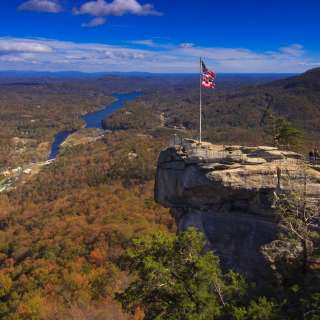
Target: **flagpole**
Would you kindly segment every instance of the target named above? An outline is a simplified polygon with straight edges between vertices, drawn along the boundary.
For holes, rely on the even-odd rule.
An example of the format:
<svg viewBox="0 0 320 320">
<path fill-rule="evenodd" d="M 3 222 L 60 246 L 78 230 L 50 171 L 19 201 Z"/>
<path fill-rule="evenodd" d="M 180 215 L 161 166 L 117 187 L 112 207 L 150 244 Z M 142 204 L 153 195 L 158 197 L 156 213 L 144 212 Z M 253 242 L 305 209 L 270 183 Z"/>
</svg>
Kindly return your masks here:
<svg viewBox="0 0 320 320">
<path fill-rule="evenodd" d="M 201 145 L 202 139 L 202 59 L 200 56 L 200 98 L 199 96 L 200 101 L 199 119 L 199 141 Z"/>
</svg>

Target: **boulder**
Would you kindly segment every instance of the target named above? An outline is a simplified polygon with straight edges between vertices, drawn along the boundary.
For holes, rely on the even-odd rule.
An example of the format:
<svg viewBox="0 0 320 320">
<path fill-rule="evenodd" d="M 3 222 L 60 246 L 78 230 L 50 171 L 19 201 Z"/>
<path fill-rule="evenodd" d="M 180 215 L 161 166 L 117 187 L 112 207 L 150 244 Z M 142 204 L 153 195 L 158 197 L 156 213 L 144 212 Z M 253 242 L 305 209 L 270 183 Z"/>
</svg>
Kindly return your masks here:
<svg viewBox="0 0 320 320">
<path fill-rule="evenodd" d="M 277 239 L 278 227 L 276 214 L 274 210 L 274 192 L 280 189 L 285 191 L 292 185 L 302 186 L 304 178 L 298 173 L 300 168 L 306 164 L 301 160 L 302 156 L 292 152 L 282 151 L 272 147 L 250 147 L 211 145 L 207 143 L 200 148 L 192 141 L 188 147 L 188 141 L 184 141 L 184 148 L 169 148 L 162 151 L 159 157 L 155 187 L 155 198 L 157 202 L 166 207 L 170 208 L 180 231 L 184 230 L 189 226 L 195 226 L 203 231 L 208 241 L 208 247 L 214 250 L 220 257 L 223 266 L 246 274 L 249 279 L 261 279 L 267 277 L 271 268 L 263 252 L 264 247 Z M 320 172 L 308 166 L 306 172 L 308 176 L 308 197 L 320 199 Z M 293 179 L 289 185 L 281 176 L 292 172 Z"/>
</svg>

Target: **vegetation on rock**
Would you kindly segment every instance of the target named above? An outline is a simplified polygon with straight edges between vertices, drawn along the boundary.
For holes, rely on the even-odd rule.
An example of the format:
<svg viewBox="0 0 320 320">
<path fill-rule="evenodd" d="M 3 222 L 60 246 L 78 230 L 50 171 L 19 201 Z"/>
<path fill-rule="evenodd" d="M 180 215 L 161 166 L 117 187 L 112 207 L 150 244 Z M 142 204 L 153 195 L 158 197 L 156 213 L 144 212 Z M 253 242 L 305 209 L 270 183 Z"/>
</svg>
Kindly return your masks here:
<svg viewBox="0 0 320 320">
<path fill-rule="evenodd" d="M 252 284 L 247 284 L 238 273 L 221 271 L 218 258 L 212 253 L 203 251 L 204 241 L 201 234 L 194 230 L 174 236 L 175 224 L 168 210 L 157 205 L 153 199 L 154 178 L 159 151 L 168 144 L 170 133 L 179 132 L 186 136 L 196 135 L 198 125 L 198 107 L 197 76 L 170 77 L 164 81 L 162 77 L 140 77 L 127 79 L 112 76 L 100 79 L 2 81 L 0 85 L 0 169 L 6 168 L 46 159 L 54 135 L 61 130 L 82 128 L 80 114 L 97 109 L 111 101 L 113 92 L 125 92 L 143 89 L 145 95 L 104 121 L 106 128 L 119 131 L 105 134 L 100 140 L 81 144 L 67 144 L 55 161 L 27 180 L 17 184 L 15 190 L 0 194 L 0 319 L 12 320 L 103 319 L 170 319 L 284 319 L 289 315 L 291 319 L 319 320 L 319 268 L 314 264 L 305 275 L 297 278 L 297 271 L 301 266 L 301 260 L 281 261 L 285 276 L 277 291 L 257 292 Z M 295 145 L 301 137 L 300 130 L 304 131 L 306 142 L 296 147 L 306 151 L 316 142 L 319 132 L 319 96 L 311 82 L 319 72 L 315 71 L 304 76 L 267 85 L 241 78 L 221 81 L 220 88 L 213 95 L 205 94 L 204 121 L 206 137 L 214 142 L 251 144 L 272 143 L 275 134 L 280 136 L 279 143 Z M 261 122 L 266 110 L 270 110 L 280 122 L 275 125 L 276 131 L 268 135 L 268 125 Z M 117 298 L 132 315 L 123 313 L 119 304 L 113 299 L 116 292 L 122 292 Z M 129 244 L 138 235 L 143 237 Z M 244 84 L 253 86 L 239 89 Z"/>
<path fill-rule="evenodd" d="M 220 270 L 219 260 L 212 251 L 204 252 L 205 241 L 202 233 L 192 228 L 175 236 L 166 235 L 159 233 L 134 240 L 132 245 L 128 250 L 123 262 L 126 268 L 131 274 L 135 275 L 135 279 L 123 293 L 118 294 L 117 299 L 121 302 L 124 309 L 134 313 L 141 308 L 144 312 L 144 319 L 148 320 L 157 319 L 173 319 L 178 320 L 187 319 L 191 320 L 220 319 L 248 319 L 267 320 L 276 319 L 276 305 L 264 297 L 257 297 L 250 302 L 248 285 L 240 275 L 231 271 L 224 273 Z"/>
</svg>

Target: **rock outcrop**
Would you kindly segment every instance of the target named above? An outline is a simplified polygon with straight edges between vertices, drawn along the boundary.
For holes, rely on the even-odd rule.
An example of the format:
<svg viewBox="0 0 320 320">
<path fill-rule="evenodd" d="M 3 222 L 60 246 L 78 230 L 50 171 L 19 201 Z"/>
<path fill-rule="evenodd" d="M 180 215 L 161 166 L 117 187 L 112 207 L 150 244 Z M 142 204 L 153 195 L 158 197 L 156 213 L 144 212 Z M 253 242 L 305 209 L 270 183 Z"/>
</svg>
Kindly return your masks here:
<svg viewBox="0 0 320 320">
<path fill-rule="evenodd" d="M 155 198 L 158 203 L 170 208 L 178 226 L 178 230 L 184 230 L 190 226 L 195 226 L 204 232 L 207 238 L 209 246 L 220 256 L 223 266 L 245 273 L 251 279 L 262 279 L 270 268 L 262 249 L 277 238 L 278 230 L 277 217 L 273 208 L 275 191 L 292 188 L 292 184 L 298 186 L 303 184 L 301 172 L 302 166 L 308 177 L 308 195 L 311 199 L 320 197 L 320 173 L 314 168 L 305 165 L 301 155 L 293 152 L 280 150 L 276 148 L 263 146 L 255 147 L 213 145 L 209 143 L 198 144 L 195 140 L 185 139 L 181 143 L 162 151 L 159 157 L 155 189 Z M 290 181 L 282 177 L 286 175 L 291 177 Z"/>
</svg>

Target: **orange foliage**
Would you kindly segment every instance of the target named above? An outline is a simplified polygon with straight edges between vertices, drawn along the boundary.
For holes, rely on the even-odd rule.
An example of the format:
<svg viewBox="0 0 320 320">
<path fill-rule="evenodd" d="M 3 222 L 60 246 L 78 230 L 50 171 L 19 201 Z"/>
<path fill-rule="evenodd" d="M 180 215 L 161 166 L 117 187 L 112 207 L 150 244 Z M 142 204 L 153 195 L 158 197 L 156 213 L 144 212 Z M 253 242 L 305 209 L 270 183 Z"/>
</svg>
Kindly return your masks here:
<svg viewBox="0 0 320 320">
<path fill-rule="evenodd" d="M 92 262 L 98 265 L 100 265 L 105 261 L 106 255 L 103 249 L 101 248 L 96 248 L 90 252 L 90 258 Z"/>
<path fill-rule="evenodd" d="M 118 269 L 114 262 L 123 252 L 132 237 L 157 230 L 174 231 L 174 222 L 168 210 L 157 205 L 153 200 L 153 177 L 156 166 L 156 158 L 162 143 L 155 143 L 151 137 L 141 137 L 126 133 L 117 133 L 105 140 L 67 150 L 51 165 L 45 168 L 25 184 L 18 186 L 17 190 L 0 199 L 0 211 L 5 212 L 0 217 L 0 256 L 1 264 L 0 271 L 5 272 L 12 286 L 0 302 L 5 303 L 8 307 L 7 318 L 15 316 L 17 320 L 28 319 L 62 319 L 70 305 L 81 306 L 79 313 L 88 316 L 96 312 L 92 305 L 108 307 L 115 315 L 115 319 L 128 319 L 119 311 L 119 307 L 112 299 L 114 293 L 124 287 L 129 281 L 128 277 Z M 138 163 L 128 163 L 117 171 L 117 159 L 122 159 L 124 164 L 129 150 L 134 149 L 141 158 Z M 146 159 L 142 151 L 146 149 L 150 150 Z M 142 319 L 141 311 L 137 311 L 136 319 Z M 140 167 L 146 160 L 149 165 Z"/>
<path fill-rule="evenodd" d="M 144 314 L 143 310 L 139 307 L 138 307 L 135 312 L 133 319 L 134 320 L 143 320 L 144 318 Z"/>
</svg>

